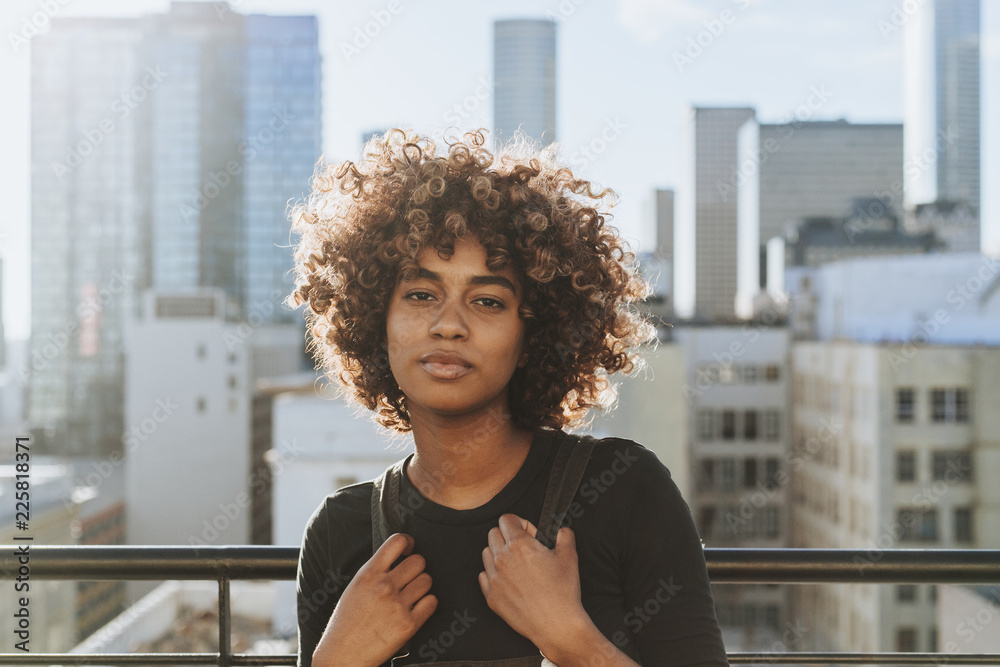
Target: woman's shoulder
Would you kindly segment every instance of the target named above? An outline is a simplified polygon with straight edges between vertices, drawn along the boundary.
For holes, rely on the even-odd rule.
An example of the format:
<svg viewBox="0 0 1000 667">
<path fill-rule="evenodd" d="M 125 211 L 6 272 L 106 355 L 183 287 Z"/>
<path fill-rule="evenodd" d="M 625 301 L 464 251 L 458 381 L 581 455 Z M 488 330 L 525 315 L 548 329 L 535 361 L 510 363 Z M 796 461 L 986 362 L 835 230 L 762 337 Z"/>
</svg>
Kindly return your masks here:
<svg viewBox="0 0 1000 667">
<path fill-rule="evenodd" d="M 634 478 L 670 478 L 670 473 L 654 452 L 639 443 L 629 439 L 615 436 L 597 438 L 590 436 L 568 435 L 578 441 L 589 441 L 593 446 L 587 468 L 588 474 L 596 471 L 606 476 L 621 476 L 627 473 Z"/>
<path fill-rule="evenodd" d="M 314 511 L 307 524 L 307 531 L 317 531 L 328 534 L 332 532 L 352 532 L 352 528 L 365 529 L 370 530 L 371 523 L 370 512 L 373 481 L 369 480 L 340 488 L 322 500 Z"/>
</svg>

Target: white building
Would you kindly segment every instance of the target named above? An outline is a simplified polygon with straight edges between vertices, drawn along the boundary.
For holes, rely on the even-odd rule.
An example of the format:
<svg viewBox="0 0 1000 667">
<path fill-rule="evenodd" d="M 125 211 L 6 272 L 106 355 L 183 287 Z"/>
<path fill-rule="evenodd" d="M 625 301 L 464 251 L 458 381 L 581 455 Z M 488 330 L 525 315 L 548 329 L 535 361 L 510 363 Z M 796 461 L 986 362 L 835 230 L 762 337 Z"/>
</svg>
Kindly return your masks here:
<svg viewBox="0 0 1000 667">
<path fill-rule="evenodd" d="M 996 409 L 996 393 L 1000 383 L 1000 350 L 997 346 L 886 344 L 843 340 L 796 343 L 793 349 L 793 455 L 792 534 L 795 547 L 867 549 L 868 556 L 858 566 L 877 561 L 886 548 L 997 548 L 1000 544 L 1000 490 L 987 473 L 1000 467 L 1000 413 Z M 899 651 L 934 651 L 940 644 L 935 610 L 936 586 L 923 584 L 891 586 L 824 585 L 795 588 L 795 612 L 813 621 L 815 650 Z"/>
<path fill-rule="evenodd" d="M 224 295 L 219 289 L 183 294 L 146 293 L 144 317 L 132 323 L 127 335 L 125 434 L 124 438 L 126 493 L 128 508 L 128 542 L 132 544 L 245 544 L 249 543 L 250 464 L 248 346 L 230 347 L 234 336 L 238 336 L 237 325 L 225 321 Z"/>
<path fill-rule="evenodd" d="M 788 449 L 789 358 L 790 336 L 788 329 L 750 324 L 740 327 L 692 327 L 679 329 L 674 333 L 684 351 L 684 394 L 689 422 L 689 450 L 693 488 L 690 503 L 699 532 L 707 547 L 783 547 L 788 545 L 789 480 Z M 780 587 L 729 585 L 715 587 L 717 614 L 722 625 L 742 628 L 745 633 L 782 630 L 787 616 L 786 591 Z"/>
<path fill-rule="evenodd" d="M 814 269 L 788 270 L 785 283 L 793 302 L 793 320 L 795 303 L 806 305 L 813 314 L 812 330 L 819 340 L 842 338 L 860 341 L 906 341 L 916 344 L 976 344 L 997 345 L 1000 340 L 1000 259 L 972 253 L 947 253 L 894 257 L 865 258 L 833 263 Z"/>
</svg>

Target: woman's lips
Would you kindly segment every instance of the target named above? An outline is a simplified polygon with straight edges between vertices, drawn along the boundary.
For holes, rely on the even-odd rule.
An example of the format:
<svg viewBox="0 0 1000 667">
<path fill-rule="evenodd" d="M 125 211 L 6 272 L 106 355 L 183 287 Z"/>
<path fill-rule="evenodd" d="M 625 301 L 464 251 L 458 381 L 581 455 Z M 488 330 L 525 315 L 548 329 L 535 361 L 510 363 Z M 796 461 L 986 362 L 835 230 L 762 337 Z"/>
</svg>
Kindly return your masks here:
<svg viewBox="0 0 1000 667">
<path fill-rule="evenodd" d="M 419 363 L 424 370 L 433 377 L 438 379 L 453 380 L 467 375 L 472 369 L 471 364 L 462 356 L 453 352 L 436 351 L 425 355 L 419 359 Z"/>
</svg>

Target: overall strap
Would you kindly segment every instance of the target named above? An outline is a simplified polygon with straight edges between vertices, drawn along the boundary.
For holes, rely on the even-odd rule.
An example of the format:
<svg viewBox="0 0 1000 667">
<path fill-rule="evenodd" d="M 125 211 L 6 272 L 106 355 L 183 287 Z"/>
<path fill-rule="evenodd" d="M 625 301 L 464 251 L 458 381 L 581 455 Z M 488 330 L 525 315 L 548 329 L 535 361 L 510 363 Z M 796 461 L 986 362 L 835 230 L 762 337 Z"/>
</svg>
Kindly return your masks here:
<svg viewBox="0 0 1000 667">
<path fill-rule="evenodd" d="M 564 434 L 556 455 L 550 475 L 542 510 L 537 527 L 536 539 L 550 549 L 554 547 L 557 534 L 576 494 L 584 473 L 596 440 L 590 436 L 578 437 Z"/>
<path fill-rule="evenodd" d="M 399 508 L 400 480 L 403 473 L 404 461 L 399 461 L 391 466 L 378 478 L 374 481 L 371 500 L 372 539 L 373 553 L 394 533 L 402 532 L 402 526 Z"/>
</svg>

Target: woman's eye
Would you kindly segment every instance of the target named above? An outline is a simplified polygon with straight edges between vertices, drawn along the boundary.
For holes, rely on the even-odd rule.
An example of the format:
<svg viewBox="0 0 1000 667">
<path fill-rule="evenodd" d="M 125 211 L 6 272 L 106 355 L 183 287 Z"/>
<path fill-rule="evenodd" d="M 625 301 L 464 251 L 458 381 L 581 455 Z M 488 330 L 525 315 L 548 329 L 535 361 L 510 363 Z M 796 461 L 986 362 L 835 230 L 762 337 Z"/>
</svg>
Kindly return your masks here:
<svg viewBox="0 0 1000 667">
<path fill-rule="evenodd" d="M 475 300 L 475 302 L 488 308 L 494 309 L 499 309 L 504 307 L 504 303 L 500 300 L 488 297 L 482 297 Z"/>
<path fill-rule="evenodd" d="M 422 291 L 413 291 L 406 294 L 405 298 L 416 301 L 428 301 L 433 299 L 433 295 L 428 292 Z"/>
</svg>

